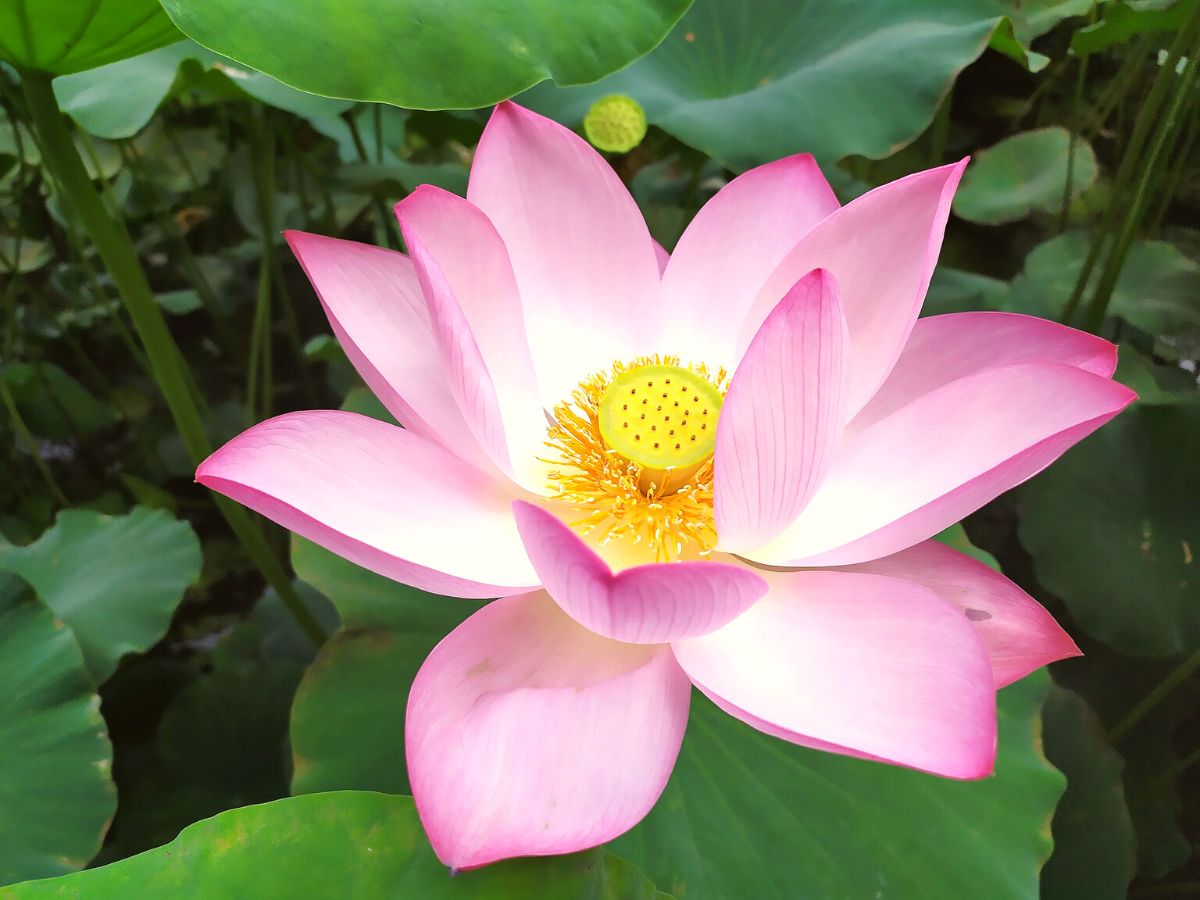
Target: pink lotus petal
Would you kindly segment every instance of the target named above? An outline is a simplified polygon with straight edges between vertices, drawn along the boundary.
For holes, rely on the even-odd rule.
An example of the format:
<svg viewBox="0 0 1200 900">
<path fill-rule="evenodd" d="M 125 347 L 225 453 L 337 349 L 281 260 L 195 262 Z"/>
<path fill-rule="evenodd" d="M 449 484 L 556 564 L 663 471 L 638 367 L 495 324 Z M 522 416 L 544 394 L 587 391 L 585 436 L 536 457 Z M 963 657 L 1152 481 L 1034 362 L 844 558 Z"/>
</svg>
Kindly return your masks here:
<svg viewBox="0 0 1200 900">
<path fill-rule="evenodd" d="M 464 459 L 491 473 L 495 468 L 474 439 L 449 389 L 423 296 L 411 262 L 400 253 L 365 244 L 289 230 L 284 234 L 318 295 L 339 343 L 371 390 L 405 428 L 443 443 Z"/>
<path fill-rule="evenodd" d="M 414 236 L 409 248 L 422 290 L 426 298 L 436 340 L 442 355 L 442 361 L 450 389 L 477 442 L 500 469 L 511 476 L 513 471 L 509 457 L 501 411 L 495 388 L 471 329 L 443 271 Z"/>
<path fill-rule="evenodd" d="M 847 328 L 833 277 L 823 269 L 802 277 L 762 325 L 735 372 L 718 423 L 715 456 L 714 508 L 721 549 L 733 552 L 753 549 L 771 540 L 800 513 L 819 486 L 833 460 L 842 432 L 849 346 Z"/>
<path fill-rule="evenodd" d="M 732 620 L 766 592 L 766 582 L 747 566 L 711 561 L 653 563 L 624 569 L 617 574 L 566 525 L 547 510 L 520 500 L 513 502 L 513 513 L 530 559 L 546 590 L 572 618 L 596 633 L 625 642 L 647 644 L 706 634 Z"/>
<path fill-rule="evenodd" d="M 506 101 L 496 108 L 480 141 L 471 170 L 468 198 L 490 218 L 507 246 L 522 300 L 529 343 L 545 407 L 566 399 L 584 376 L 610 367 L 613 361 L 661 351 L 655 300 L 659 279 L 652 239 L 632 198 L 611 167 L 583 140 L 561 125 Z"/>
<path fill-rule="evenodd" d="M 847 434 L 825 482 L 799 517 L 773 542 L 747 555 L 769 565 L 835 566 L 884 557 L 932 536 L 1036 473 L 1127 406 L 1136 396 L 1122 385 L 1065 363 L 1023 362 L 975 372 L 929 392 L 876 423 Z"/>
<path fill-rule="evenodd" d="M 349 412 L 316 411 L 285 414 L 254 426 L 211 455 L 197 470 L 196 480 L 366 568 L 424 590 L 461 597 L 483 598 L 526 592 L 538 584 L 509 511 L 512 495 L 499 481 L 479 472 L 436 444 L 411 431 Z"/>
<path fill-rule="evenodd" d="M 766 732 L 801 745 L 893 763 L 953 778 L 972 779 L 990 775 L 995 757 L 995 698 L 990 667 L 982 642 L 963 613 L 926 588 L 901 580 L 875 575 L 820 570 L 769 574 L 770 593 L 726 627 L 706 636 L 673 643 L 676 657 L 694 684 L 729 713 Z"/>
<path fill-rule="evenodd" d="M 487 217 L 468 201 L 443 190 L 425 184 L 394 208 L 423 286 L 448 370 L 458 375 L 451 384 L 473 430 L 494 460 L 527 489 L 543 490 L 545 466 L 537 461 L 544 450 L 546 423 L 523 327 L 521 302 L 505 246 Z M 436 264 L 437 272 L 430 271 L 429 259 Z"/>
<path fill-rule="evenodd" d="M 989 656 L 996 689 L 1001 688 L 1052 662 L 1081 654 L 1072 640 L 1041 605 L 1002 574 L 938 541 L 930 540 L 885 558 L 844 568 L 836 571 L 870 573 L 898 578 L 924 586 L 962 610 L 981 638 Z"/>
<path fill-rule="evenodd" d="M 447 865 L 464 870 L 509 857 L 569 853 L 604 843 L 632 827 L 649 811 L 666 785 L 684 735 L 691 688 L 667 647 L 618 643 L 591 633 L 564 614 L 543 591 L 490 603 L 453 631 L 425 660 L 411 688 L 406 719 L 407 762 L 416 806 L 437 856 Z"/>
<path fill-rule="evenodd" d="M 1002 312 L 966 312 L 919 319 L 891 373 L 867 406 L 861 411 L 850 426 L 852 430 L 864 428 L 935 388 L 977 371 L 1010 363 L 1029 361 L 1062 362 L 1108 378 L 1116 368 L 1117 346 L 1097 336 L 1036 317 Z"/>
<path fill-rule="evenodd" d="M 663 278 L 662 304 L 668 326 L 661 351 L 681 354 L 685 360 L 736 367 L 738 324 L 744 320 L 763 285 L 784 258 L 815 225 L 839 208 L 838 201 L 811 155 L 801 154 L 753 168 L 734 179 L 705 204 L 681 236 Z M 817 261 L 775 292 L 775 302 L 807 271 L 824 265 Z"/>
<path fill-rule="evenodd" d="M 916 320 L 938 256 L 954 190 L 967 162 L 963 162 L 917 173 L 882 186 L 860 196 L 816 225 L 775 270 L 762 287 L 742 326 L 741 346 L 746 347 L 776 302 L 798 279 L 815 268 L 827 268 L 837 280 L 852 342 L 848 410 L 851 416 L 865 405 L 892 369 Z"/>
<path fill-rule="evenodd" d="M 656 241 L 652 241 L 657 266 L 660 276 L 664 273 L 670 259 L 670 255 L 666 249 Z"/>
</svg>

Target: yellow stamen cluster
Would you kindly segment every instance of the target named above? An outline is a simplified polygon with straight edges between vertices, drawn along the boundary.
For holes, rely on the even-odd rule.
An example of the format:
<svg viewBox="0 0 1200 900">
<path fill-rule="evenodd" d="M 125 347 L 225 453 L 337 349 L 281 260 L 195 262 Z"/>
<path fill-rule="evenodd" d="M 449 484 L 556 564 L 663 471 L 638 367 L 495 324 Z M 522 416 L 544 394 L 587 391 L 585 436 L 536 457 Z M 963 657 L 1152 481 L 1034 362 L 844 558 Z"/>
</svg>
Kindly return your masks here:
<svg viewBox="0 0 1200 900">
<path fill-rule="evenodd" d="M 610 371 L 596 373 L 583 381 L 569 400 L 556 406 L 546 442 L 552 452 L 546 461 L 554 467 L 549 476 L 557 492 L 556 499 L 570 505 L 579 513 L 572 525 L 583 534 L 596 534 L 602 543 L 620 540 L 646 545 L 656 561 L 708 556 L 717 539 L 713 514 L 713 461 L 712 454 L 683 467 L 650 468 L 621 454 L 606 441 L 601 427 L 605 394 L 615 381 L 630 382 L 627 374 L 646 367 L 680 367 L 679 357 L 657 355 L 614 364 Z M 702 379 L 718 402 L 727 387 L 728 375 L 723 368 L 714 373 L 701 364 L 682 367 Z"/>
</svg>

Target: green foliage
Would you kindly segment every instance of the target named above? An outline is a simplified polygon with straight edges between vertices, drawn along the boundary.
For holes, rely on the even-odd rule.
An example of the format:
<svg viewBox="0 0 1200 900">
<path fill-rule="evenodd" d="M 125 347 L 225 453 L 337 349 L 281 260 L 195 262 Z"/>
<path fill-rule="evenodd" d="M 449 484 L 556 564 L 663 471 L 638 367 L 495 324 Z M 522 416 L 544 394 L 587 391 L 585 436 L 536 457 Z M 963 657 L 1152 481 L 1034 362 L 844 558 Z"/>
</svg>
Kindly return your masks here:
<svg viewBox="0 0 1200 900">
<path fill-rule="evenodd" d="M 1200 265 L 1170 242 L 1146 240 L 1132 245 L 1115 285 L 1107 313 L 1157 338 L 1153 349 L 1170 357 L 1191 354 L 1200 340 Z M 1080 275 L 1090 242 L 1090 235 L 1073 231 L 1059 235 L 1034 248 L 1026 259 L 1024 270 L 1013 282 L 1005 307 L 1014 311 L 1056 318 L 1064 313 L 1073 288 Z M 1098 272 L 1093 272 L 1089 287 L 1097 281 Z"/>
<path fill-rule="evenodd" d="M 233 100 L 255 100 L 305 117 L 334 117 L 350 108 L 352 103 L 317 96 L 293 89 L 266 75 L 245 68 L 187 39 L 149 52 L 83 72 L 58 78 L 53 83 L 60 108 L 91 134 L 108 139 L 129 138 L 144 128 L 179 81 L 181 88 L 198 87 L 216 96 Z"/>
<path fill-rule="evenodd" d="M 178 39 L 179 33 L 155 0 L 57 0 L 52 4 L 36 0 L 6 0 L 0 6 L 0 59 L 15 66 L 55 74 L 64 74 L 84 70 L 148 51 Z"/>
<path fill-rule="evenodd" d="M 1047 757 L 1067 778 L 1067 788 L 1056 810 L 1052 827 L 1057 851 L 1041 872 L 1041 896 L 1047 900 L 1070 900 L 1079 896 L 1098 900 L 1122 900 L 1136 867 L 1135 836 L 1122 784 L 1123 761 L 1109 744 L 1100 721 L 1084 700 L 1069 689 L 1054 686 L 1044 708 L 1045 749 Z"/>
<path fill-rule="evenodd" d="M 682 753 L 663 798 L 642 824 L 612 844 L 615 850 L 636 862 L 664 889 L 685 897 L 864 897 L 886 890 L 901 896 L 963 897 L 987 883 L 990 898 L 1035 896 L 1039 869 L 1052 847 L 1044 828 L 1065 781 L 1041 756 L 1038 713 L 1049 681 L 1044 675 L 1026 679 L 999 694 L 1000 753 L 994 778 L 967 784 L 795 747 L 761 733 L 723 713 L 702 698 L 695 698 Z"/>
<path fill-rule="evenodd" d="M 1137 405 L 1066 454 L 1056 465 L 1021 489 L 1021 540 L 1034 559 L 1040 581 L 1066 603 L 1074 619 L 1094 637 L 1133 655 L 1173 655 L 1200 648 L 1200 584 L 1195 556 L 1200 545 L 1200 525 L 1195 500 L 1200 494 L 1200 469 L 1190 465 L 1152 465 L 1150 460 L 1200 458 L 1200 404 L 1193 395 L 1172 404 Z"/>
<path fill-rule="evenodd" d="M 598 900 L 638 900 L 657 896 L 652 884 L 627 862 L 599 850 L 544 861 L 519 860 L 453 876 L 439 864 L 423 839 L 411 798 L 347 791 L 293 798 L 227 812 L 187 828 L 173 843 L 123 862 L 53 881 L 27 883 L 5 893 L 10 898 L 72 897 L 85 898 L 148 894 L 158 896 L 257 896 L 283 894 L 308 897 L 381 896 L 456 898 L 594 897 Z"/>
<path fill-rule="evenodd" d="M 953 204 L 954 213 L 967 221 L 992 225 L 1021 220 L 1034 211 L 1058 212 L 1066 199 L 1074 198 L 1095 183 L 1098 172 L 1094 154 L 1087 141 L 1073 141 L 1067 129 L 1053 127 L 1016 134 L 979 153 L 964 175 Z M 1070 176 L 1070 192 L 1066 191 Z"/>
<path fill-rule="evenodd" d="M 294 794 L 353 788 L 405 793 L 408 789 L 404 750 L 404 716 L 409 688 L 421 663 L 441 638 L 479 607 L 475 602 L 431 595 L 371 573 L 299 537 L 293 539 L 292 562 L 300 576 L 328 597 L 340 615 L 345 630 L 335 635 L 321 650 L 298 690 L 290 724 L 294 759 Z M 362 742 L 346 743 L 345 734 L 364 735 Z"/>
<path fill-rule="evenodd" d="M 0 884 L 52 876 L 82 868 L 95 853 L 116 807 L 116 793 L 110 777 L 112 753 L 97 694 L 86 669 L 80 648 L 72 633 L 44 604 L 26 594 L 17 580 L 0 573 Z"/>
<path fill-rule="evenodd" d="M 19 574 L 35 588 L 40 599 L 74 631 L 96 685 L 106 680 L 124 654 L 145 651 L 165 632 L 185 588 L 198 578 L 201 561 L 200 546 L 190 526 L 161 510 L 136 508 L 127 515 L 117 517 L 80 510 L 62 511 L 54 526 L 28 547 L 0 546 L 0 569 Z"/>
<path fill-rule="evenodd" d="M 31 431 L 35 436 L 64 441 L 74 434 L 87 434 L 113 426 L 118 418 L 113 409 L 99 400 L 74 378 L 57 365 L 47 362 L 35 363 L 16 363 L 0 369 L 0 375 L 9 391 L 17 408 Z"/>
<path fill-rule="evenodd" d="M 650 122 L 732 168 L 741 169 L 793 153 L 808 151 L 824 162 L 855 154 L 876 158 L 890 155 L 923 132 L 959 71 L 981 54 L 1006 14 L 1024 42 L 1036 37 L 1065 15 L 1077 14 L 1078 3 L 1042 3 L 1031 18 L 1018 17 L 1022 4 L 982 0 L 923 0 L 899 4 L 882 0 L 851 0 L 832 5 L 810 0 L 749 0 L 739 3 L 699 0 L 656 51 L 623 71 L 584 88 L 558 89 L 544 84 L 525 95 L 523 102 L 571 126 L 578 125 L 593 102 L 608 94 L 626 94 L 641 103 Z"/>
<path fill-rule="evenodd" d="M 1191 887 L 1200 660 L 1196 583 L 1200 334 L 1200 106 L 1186 102 L 1196 91 L 1197 0 L 747 1 L 687 0 L 433 4 L 167 0 L 198 44 L 146 0 L 1 1 L 0 64 L 0 472 L 0 882 L 93 868 L 3 896 L 658 896 L 639 868 L 681 898 L 894 896 L 1094 898 L 1180 894 Z M 353 370 L 279 232 L 290 227 L 402 249 L 390 205 L 425 182 L 462 194 L 488 111 L 424 112 L 416 107 L 485 104 L 548 77 L 520 99 L 587 133 L 584 114 L 596 98 L 625 93 L 645 108 L 650 126 L 636 147 L 606 143 L 659 243 L 671 248 L 698 209 L 742 167 L 812 150 L 843 203 L 895 177 L 971 155 L 922 314 L 1002 309 L 1079 322 L 1121 345 L 1117 378 L 1139 392 L 1139 403 L 1045 472 L 938 538 L 1013 578 L 1055 615 L 1086 653 L 1001 691 L 998 775 L 968 784 L 805 750 L 756 732 L 697 697 L 678 767 L 660 803 L 640 826 L 607 849 L 448 876 L 432 856 L 408 797 L 403 745 L 406 696 L 425 655 L 480 604 L 414 591 L 294 538 L 287 572 L 285 535 L 233 518 L 238 540 L 193 475 L 197 458 L 256 421 L 290 409 L 339 407 L 392 421 Z M 55 99 L 71 122 L 54 129 Z"/>
<path fill-rule="evenodd" d="M 1071 51 L 1082 58 L 1127 42 L 1136 36 L 1151 32 L 1173 31 L 1179 29 L 1196 6 L 1195 0 L 1154 0 L 1141 2 L 1124 0 L 1115 0 L 1101 6 L 1103 13 L 1101 20 L 1074 33 L 1071 40 Z"/>
<path fill-rule="evenodd" d="M 433 5 L 412 0 L 388 0 L 383 4 L 357 0 L 303 0 L 287 3 L 271 0 L 167 0 L 163 5 L 179 27 L 195 40 L 300 89 L 327 96 L 384 102 L 416 109 L 464 109 L 495 103 L 548 78 L 565 85 L 591 82 L 622 67 L 654 47 L 688 7 L 688 0 L 600 0 L 592 3 L 564 5 L 550 1 L 499 4 L 475 1 Z"/>
</svg>

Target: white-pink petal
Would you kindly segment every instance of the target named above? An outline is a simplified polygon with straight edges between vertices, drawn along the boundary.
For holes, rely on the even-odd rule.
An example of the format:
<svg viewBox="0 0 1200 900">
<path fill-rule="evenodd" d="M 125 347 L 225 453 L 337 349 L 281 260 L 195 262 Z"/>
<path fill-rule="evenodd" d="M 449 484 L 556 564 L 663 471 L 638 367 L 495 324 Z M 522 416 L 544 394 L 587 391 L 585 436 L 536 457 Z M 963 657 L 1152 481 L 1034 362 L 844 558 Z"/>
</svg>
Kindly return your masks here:
<svg viewBox="0 0 1200 900">
<path fill-rule="evenodd" d="M 1041 605 L 1005 576 L 982 563 L 936 540 L 929 540 L 882 559 L 847 567 L 837 571 L 870 573 L 899 578 L 928 588 L 960 609 L 981 637 L 989 657 L 996 689 L 1001 688 L 1052 662 L 1081 654 L 1074 642 Z"/>
<path fill-rule="evenodd" d="M 801 154 L 772 162 L 745 172 L 723 187 L 696 215 L 679 240 L 663 275 L 661 304 L 668 324 L 663 352 L 680 354 L 684 359 L 733 368 L 737 362 L 738 325 L 744 320 L 761 288 L 783 259 L 816 224 L 839 208 L 838 201 L 811 155 Z M 778 300 L 792 284 L 781 287 L 772 299 Z M 810 269 L 824 265 L 818 261 Z"/>
<path fill-rule="evenodd" d="M 438 441 L 464 459 L 491 473 L 495 469 L 472 435 L 449 388 L 423 295 L 411 262 L 400 253 L 365 244 L 296 231 L 286 231 L 285 237 L 316 291 L 340 345 L 371 390 L 405 428 Z"/>
<path fill-rule="evenodd" d="M 990 666 L 981 640 L 962 612 L 919 584 L 876 575 L 814 570 L 769 574 L 770 593 L 740 617 L 714 633 L 672 644 L 677 659 L 694 684 L 726 711 L 768 733 L 804 746 L 897 764 L 953 778 L 976 779 L 991 773 L 995 754 L 995 697 Z"/>
<path fill-rule="evenodd" d="M 851 428 L 860 430 L 937 387 L 977 371 L 1016 362 L 1043 361 L 1068 364 L 1103 377 L 1111 377 L 1117 362 L 1117 347 L 1103 338 L 1047 320 L 1020 314 L 987 311 L 949 314 L 919 319 L 891 373 L 867 406 L 855 418 Z"/>
<path fill-rule="evenodd" d="M 714 509 L 721 550 L 741 553 L 767 543 L 797 517 L 819 486 L 829 468 L 843 430 L 849 344 L 847 328 L 834 279 L 826 270 L 817 270 L 803 277 L 785 296 L 759 329 L 732 378 L 718 422 L 715 452 Z"/>
<path fill-rule="evenodd" d="M 740 347 L 746 347 L 776 302 L 800 277 L 816 268 L 827 268 L 837 279 L 852 345 L 847 405 L 851 416 L 864 406 L 887 376 L 903 348 L 919 312 L 937 259 L 954 191 L 967 160 L 959 163 L 917 173 L 884 185 L 857 198 L 818 223 L 786 257 L 762 286 L 741 328 Z"/>
<path fill-rule="evenodd" d="M 391 578 L 431 592 L 471 598 L 483 598 L 526 592 L 540 583 L 523 549 L 510 509 L 514 491 L 505 481 L 485 475 L 419 434 L 357 414 L 332 410 L 284 414 L 250 428 L 213 453 L 197 470 L 196 480 L 353 562 Z"/>
<path fill-rule="evenodd" d="M 513 471 L 508 452 L 502 415 L 495 387 L 469 325 L 444 273 L 415 236 L 410 243 L 409 249 L 429 311 L 435 340 L 441 354 L 446 381 L 475 439 L 498 468 L 511 476 Z"/>
<path fill-rule="evenodd" d="M 1022 362 L 974 372 L 921 396 L 881 420 L 860 430 L 848 429 L 835 462 L 822 485 L 803 512 L 776 540 L 746 555 L 768 565 L 837 566 L 884 557 L 925 540 L 1036 473 L 1127 406 L 1136 396 L 1122 385 L 1063 362 Z"/>
<path fill-rule="evenodd" d="M 395 206 L 396 214 L 422 283 L 448 371 L 458 377 L 451 384 L 473 430 L 498 464 L 527 489 L 543 490 L 545 466 L 536 458 L 543 452 L 546 424 L 523 326 L 521 302 L 505 246 L 487 216 L 467 200 L 435 187 L 424 185 Z"/>
<path fill-rule="evenodd" d="M 523 304 L 526 329 L 544 405 L 549 408 L 566 398 L 586 375 L 609 368 L 613 361 L 661 351 L 655 299 L 660 279 L 652 240 L 636 204 L 612 168 L 583 139 L 556 123 L 507 101 L 496 108 L 478 145 L 470 175 L 468 198 L 488 216 L 507 246 Z"/>
<path fill-rule="evenodd" d="M 416 807 L 437 856 L 447 865 L 464 870 L 509 857 L 570 853 L 606 842 L 632 827 L 649 811 L 666 785 L 684 735 L 691 688 L 667 647 L 615 642 L 592 633 L 566 616 L 544 592 L 497 600 L 470 617 L 436 647 L 419 670 L 409 697 L 406 722 L 407 764 Z"/>
<path fill-rule="evenodd" d="M 766 581 L 749 567 L 731 562 L 689 561 L 644 564 L 615 573 L 583 540 L 551 512 L 524 501 L 514 501 L 513 509 L 526 551 L 546 590 L 568 615 L 592 631 L 620 641 L 647 644 L 706 634 L 732 620 L 766 592 Z"/>
</svg>

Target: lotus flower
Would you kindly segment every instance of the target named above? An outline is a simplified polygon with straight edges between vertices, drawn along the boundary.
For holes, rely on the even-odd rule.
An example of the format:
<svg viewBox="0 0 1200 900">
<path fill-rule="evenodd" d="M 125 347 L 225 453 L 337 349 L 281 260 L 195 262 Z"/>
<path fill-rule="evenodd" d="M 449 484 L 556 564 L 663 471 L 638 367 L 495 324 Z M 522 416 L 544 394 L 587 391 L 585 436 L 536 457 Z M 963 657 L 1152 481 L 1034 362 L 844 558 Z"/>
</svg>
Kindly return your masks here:
<svg viewBox="0 0 1200 900">
<path fill-rule="evenodd" d="M 395 207 L 410 254 L 295 231 L 287 235 L 351 361 L 402 427 L 343 411 L 291 412 L 250 428 L 200 465 L 198 480 L 362 566 L 425 591 L 465 598 L 501 598 L 481 608 L 433 649 L 413 683 L 407 706 L 407 761 L 415 802 L 436 854 L 450 867 L 472 868 L 506 857 L 563 853 L 597 845 L 633 827 L 663 791 L 683 739 L 693 685 L 729 714 L 787 742 L 965 780 L 991 773 L 996 747 L 995 690 L 1078 649 L 1046 612 L 1010 580 L 930 537 L 1038 471 L 1129 404 L 1134 394 L 1111 380 L 1116 348 L 1100 338 L 1031 317 L 974 312 L 917 319 L 965 161 L 904 177 L 841 206 L 810 156 L 791 156 L 734 178 L 696 216 L 669 257 L 652 239 L 634 201 L 606 162 L 571 131 L 508 102 L 493 113 L 476 152 L 466 199 L 424 185 Z"/>
</svg>

